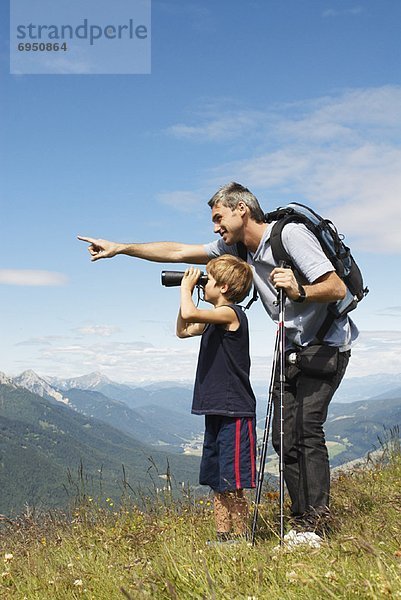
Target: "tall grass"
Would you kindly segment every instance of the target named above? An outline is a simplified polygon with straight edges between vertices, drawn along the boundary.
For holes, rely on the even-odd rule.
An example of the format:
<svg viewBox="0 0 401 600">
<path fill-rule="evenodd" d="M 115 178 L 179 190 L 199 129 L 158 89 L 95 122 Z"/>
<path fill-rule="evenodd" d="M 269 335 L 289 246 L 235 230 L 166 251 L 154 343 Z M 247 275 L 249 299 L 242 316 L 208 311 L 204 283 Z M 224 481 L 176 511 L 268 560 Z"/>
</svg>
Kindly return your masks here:
<svg viewBox="0 0 401 600">
<path fill-rule="evenodd" d="M 257 544 L 253 549 L 245 542 L 234 546 L 210 547 L 205 542 L 215 535 L 210 498 L 193 498 L 188 492 L 178 501 L 173 499 L 169 490 L 155 495 L 138 509 L 126 494 L 117 509 L 113 498 L 96 500 L 84 493 L 71 514 L 51 513 L 40 515 L 25 514 L 15 521 L 3 521 L 0 533 L 2 572 L 0 578 L 0 595 L 6 600 L 34 599 L 43 600 L 86 598 L 95 600 L 132 599 L 224 599 L 267 600 L 339 598 L 401 598 L 401 460 L 399 449 L 388 446 L 385 461 L 336 476 L 332 489 L 333 533 L 320 549 L 273 550 L 277 543 L 277 496 L 275 491 L 266 491 L 260 508 L 261 520 Z"/>
</svg>

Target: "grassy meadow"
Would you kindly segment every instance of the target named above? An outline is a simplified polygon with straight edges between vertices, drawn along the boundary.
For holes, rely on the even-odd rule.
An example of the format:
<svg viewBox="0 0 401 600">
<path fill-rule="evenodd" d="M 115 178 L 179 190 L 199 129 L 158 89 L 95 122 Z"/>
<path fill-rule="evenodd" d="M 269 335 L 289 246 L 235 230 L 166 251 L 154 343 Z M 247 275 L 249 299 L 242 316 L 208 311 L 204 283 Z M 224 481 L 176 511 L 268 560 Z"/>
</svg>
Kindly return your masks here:
<svg viewBox="0 0 401 600">
<path fill-rule="evenodd" d="M 28 510 L 15 521 L 1 521 L 0 538 L 1 558 L 0 595 L 4 600 L 131 599 L 222 599 L 267 600 L 338 598 L 401 598 L 401 456 L 398 450 L 385 453 L 386 460 L 337 475 L 332 487 L 333 533 L 320 549 L 300 548 L 290 551 L 274 550 L 278 543 L 278 503 L 276 491 L 266 491 L 260 509 L 261 518 L 257 543 L 253 549 L 244 541 L 237 545 L 212 547 L 206 545 L 206 541 L 213 538 L 214 531 L 211 498 L 194 498 L 183 492 L 180 501 L 173 500 L 168 491 L 147 500 L 140 510 L 127 497 L 118 502 L 111 498 L 95 499 L 83 493 L 70 515 L 54 512 L 35 516 Z"/>
</svg>

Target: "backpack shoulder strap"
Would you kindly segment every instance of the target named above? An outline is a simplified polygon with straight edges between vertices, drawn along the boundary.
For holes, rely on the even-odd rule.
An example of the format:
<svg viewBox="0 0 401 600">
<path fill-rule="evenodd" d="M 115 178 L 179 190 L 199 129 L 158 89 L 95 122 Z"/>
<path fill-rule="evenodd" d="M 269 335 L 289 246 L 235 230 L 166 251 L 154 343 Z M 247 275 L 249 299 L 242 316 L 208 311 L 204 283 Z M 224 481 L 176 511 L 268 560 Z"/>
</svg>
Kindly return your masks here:
<svg viewBox="0 0 401 600">
<path fill-rule="evenodd" d="M 238 254 L 239 258 L 246 262 L 247 260 L 247 248 L 243 242 L 237 242 L 236 247 Z M 244 308 L 244 310 L 248 310 L 254 302 L 258 300 L 258 293 L 254 284 L 253 289 L 253 293 L 252 297 Z"/>
<path fill-rule="evenodd" d="M 308 219 L 302 215 L 294 212 L 294 210 L 290 208 L 284 208 L 265 215 L 267 222 L 271 222 L 276 221 L 272 228 L 270 235 L 270 242 L 274 260 L 279 264 L 283 262 L 290 266 L 292 268 L 294 268 L 294 264 L 292 259 L 285 249 L 282 240 L 282 232 L 285 226 L 290 223 L 296 223 L 303 224 L 313 232 Z"/>
<path fill-rule="evenodd" d="M 246 262 L 247 260 L 247 248 L 243 242 L 238 242 L 236 243 L 236 247 L 238 254 L 239 258 Z"/>
<path fill-rule="evenodd" d="M 327 314 L 321 326 L 315 336 L 315 338 L 318 343 L 322 343 L 325 337 L 331 328 L 336 319 L 335 315 L 330 310 L 330 303 L 328 306 Z"/>
<path fill-rule="evenodd" d="M 285 249 L 282 240 L 282 231 L 286 224 L 292 221 L 291 215 L 290 217 L 285 217 L 277 221 L 273 226 L 270 235 L 270 241 L 273 257 L 276 263 L 279 264 L 283 262 L 288 265 L 293 266 L 293 262 L 290 256 Z"/>
</svg>

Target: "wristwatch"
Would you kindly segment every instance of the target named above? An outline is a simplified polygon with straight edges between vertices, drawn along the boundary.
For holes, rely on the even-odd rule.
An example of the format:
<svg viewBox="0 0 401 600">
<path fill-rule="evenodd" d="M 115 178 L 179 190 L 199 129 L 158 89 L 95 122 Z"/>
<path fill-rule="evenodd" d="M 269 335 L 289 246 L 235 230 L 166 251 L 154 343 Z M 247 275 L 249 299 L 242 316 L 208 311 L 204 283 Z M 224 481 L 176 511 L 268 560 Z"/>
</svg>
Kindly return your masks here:
<svg viewBox="0 0 401 600">
<path fill-rule="evenodd" d="M 299 303 L 303 303 L 306 299 L 306 292 L 304 288 L 301 284 L 298 283 L 298 288 L 299 296 L 298 298 L 294 300 L 294 302 Z"/>
</svg>

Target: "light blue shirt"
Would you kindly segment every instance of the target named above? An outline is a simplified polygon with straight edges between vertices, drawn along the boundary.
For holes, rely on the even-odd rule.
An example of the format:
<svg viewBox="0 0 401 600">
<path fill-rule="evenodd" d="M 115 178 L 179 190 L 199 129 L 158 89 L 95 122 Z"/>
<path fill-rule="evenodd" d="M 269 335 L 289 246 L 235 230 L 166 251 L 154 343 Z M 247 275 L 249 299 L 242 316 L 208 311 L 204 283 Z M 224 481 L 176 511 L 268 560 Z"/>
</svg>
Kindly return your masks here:
<svg viewBox="0 0 401 600">
<path fill-rule="evenodd" d="M 295 268 L 304 278 L 306 283 L 312 283 L 325 274 L 334 271 L 333 265 L 324 253 L 317 238 L 302 224 L 296 223 L 289 223 L 282 230 L 282 242 L 285 249 L 292 259 Z M 298 346 L 305 346 L 316 341 L 316 335 L 325 319 L 327 314 L 327 303 L 310 302 L 300 303 L 295 303 L 287 298 L 285 304 L 286 345 L 288 349 Z M 267 312 L 274 321 L 278 321 L 277 291 L 269 280 L 270 273 L 278 265 L 273 257 L 270 241 L 270 234 L 274 223 L 267 225 L 265 232 L 255 253 L 248 252 L 247 261 L 254 269 L 254 283 L 263 304 Z M 335 320 L 324 339 L 325 344 L 339 347 L 340 351 L 348 350 L 353 342 L 358 336 L 358 330 L 349 315 Z M 204 246 L 209 259 L 226 253 L 238 255 L 236 244 L 228 246 L 221 238 Z"/>
</svg>

